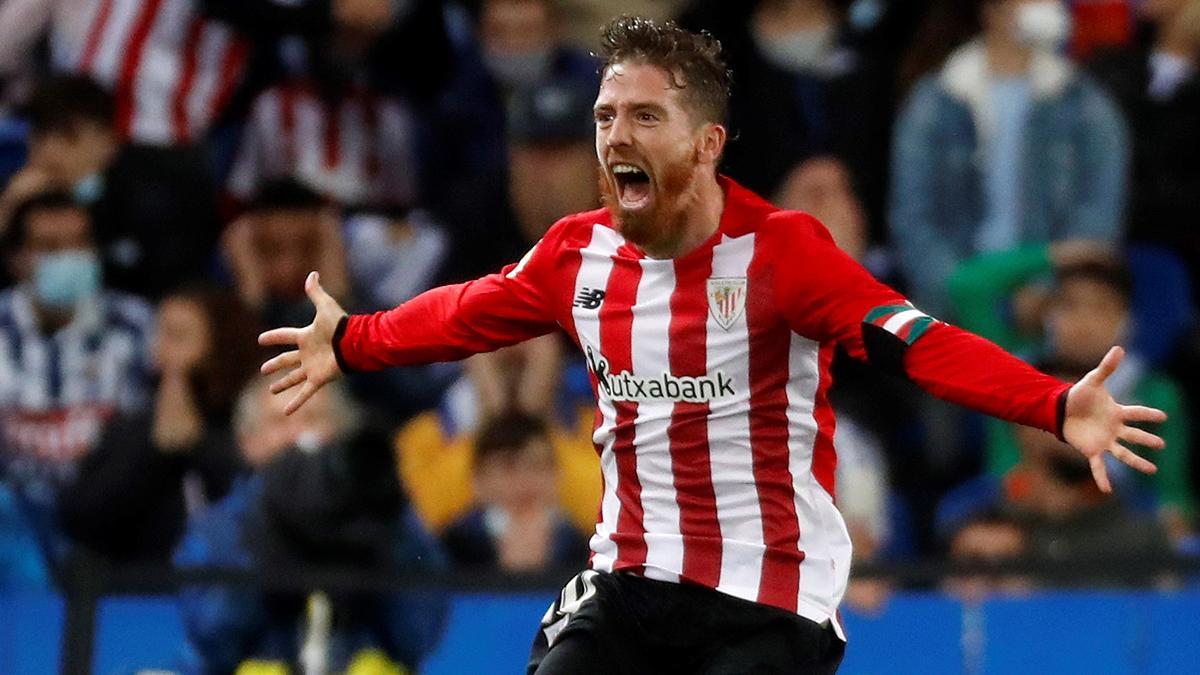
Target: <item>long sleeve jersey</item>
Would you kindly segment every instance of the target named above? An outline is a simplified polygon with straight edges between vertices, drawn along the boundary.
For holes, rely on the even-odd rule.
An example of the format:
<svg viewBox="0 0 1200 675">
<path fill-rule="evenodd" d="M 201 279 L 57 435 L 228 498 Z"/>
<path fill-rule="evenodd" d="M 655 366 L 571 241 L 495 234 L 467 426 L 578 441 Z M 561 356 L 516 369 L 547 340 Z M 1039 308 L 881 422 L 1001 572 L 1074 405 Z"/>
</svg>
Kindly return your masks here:
<svg viewBox="0 0 1200 675">
<path fill-rule="evenodd" d="M 834 504 L 834 414 L 829 402 L 830 367 L 835 348 L 909 377 L 934 395 L 1002 418 L 1059 433 L 1068 385 L 1034 370 L 983 339 L 925 315 L 839 250 L 820 223 L 807 214 L 780 210 L 724 177 L 725 206 L 717 231 L 695 250 L 675 259 L 652 259 L 620 235 L 603 209 L 560 220 L 521 261 L 495 274 L 460 285 L 437 288 L 387 312 L 347 317 L 334 337 L 335 351 L 344 370 L 361 370 L 460 358 L 563 328 L 586 357 L 598 405 L 593 441 L 600 455 L 604 490 L 598 521 L 590 543 L 592 568 L 603 571 L 624 570 L 658 580 L 699 584 L 738 597 L 795 612 L 817 622 L 834 619 L 848 579 L 851 547 L 844 523 Z"/>
</svg>

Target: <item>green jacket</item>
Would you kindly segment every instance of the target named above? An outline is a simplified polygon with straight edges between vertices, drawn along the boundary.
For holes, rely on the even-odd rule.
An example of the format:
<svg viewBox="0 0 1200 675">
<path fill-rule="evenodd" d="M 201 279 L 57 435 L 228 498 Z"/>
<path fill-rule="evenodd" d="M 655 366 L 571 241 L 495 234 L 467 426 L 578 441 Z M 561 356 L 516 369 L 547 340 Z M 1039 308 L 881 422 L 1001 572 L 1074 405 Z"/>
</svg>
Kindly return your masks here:
<svg viewBox="0 0 1200 675">
<path fill-rule="evenodd" d="M 1040 336 L 1022 335 L 1010 319 L 1004 306 L 1015 292 L 1026 285 L 1051 276 L 1053 269 L 1047 244 L 1034 244 L 1003 252 L 982 255 L 961 263 L 948 280 L 948 288 L 960 326 L 991 340 L 1007 350 L 1028 357 L 1036 355 L 1041 347 Z M 1156 495 L 1160 508 L 1178 511 L 1190 519 L 1194 513 L 1194 500 L 1188 480 L 1189 433 L 1187 416 L 1181 391 L 1176 383 L 1162 372 L 1146 371 L 1133 387 L 1131 403 L 1159 408 L 1167 413 L 1169 420 L 1152 430 L 1166 440 L 1166 449 L 1150 456 L 1159 468 L 1155 476 L 1137 476 Z M 988 421 L 986 449 L 987 471 L 1000 477 L 1020 461 L 1020 452 L 1012 425 L 993 419 Z"/>
</svg>

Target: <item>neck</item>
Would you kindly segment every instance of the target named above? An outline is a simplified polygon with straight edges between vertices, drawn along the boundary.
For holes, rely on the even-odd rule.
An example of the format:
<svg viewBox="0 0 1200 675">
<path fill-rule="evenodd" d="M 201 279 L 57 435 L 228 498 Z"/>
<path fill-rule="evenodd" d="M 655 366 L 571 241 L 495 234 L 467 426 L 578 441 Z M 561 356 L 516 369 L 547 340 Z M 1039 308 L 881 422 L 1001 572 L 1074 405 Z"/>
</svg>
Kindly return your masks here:
<svg viewBox="0 0 1200 675">
<path fill-rule="evenodd" d="M 1006 76 L 1021 75 L 1028 72 L 1032 54 L 1030 50 L 1006 35 L 988 35 L 985 39 L 985 48 L 987 52 L 989 70 L 993 75 Z"/>
<path fill-rule="evenodd" d="M 35 303 L 34 308 L 34 313 L 39 326 L 43 334 L 48 335 L 53 335 L 70 323 L 74 316 L 74 311 L 47 308 Z"/>
<path fill-rule="evenodd" d="M 689 204 L 678 216 L 685 223 L 675 238 L 641 247 L 649 257 L 657 259 L 670 259 L 680 257 L 697 248 L 717 231 L 724 208 L 725 198 L 724 192 L 714 175 L 708 175 L 697 181 L 695 191 Z"/>
</svg>

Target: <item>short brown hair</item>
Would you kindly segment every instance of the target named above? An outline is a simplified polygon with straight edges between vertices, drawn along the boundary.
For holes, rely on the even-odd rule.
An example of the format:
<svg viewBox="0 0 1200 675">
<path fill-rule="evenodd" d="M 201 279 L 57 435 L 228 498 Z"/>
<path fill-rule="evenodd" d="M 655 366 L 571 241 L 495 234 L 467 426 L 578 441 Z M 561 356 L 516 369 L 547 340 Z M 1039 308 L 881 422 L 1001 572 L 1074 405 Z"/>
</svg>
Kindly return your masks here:
<svg viewBox="0 0 1200 675">
<path fill-rule="evenodd" d="M 672 21 L 659 23 L 647 18 L 624 15 L 611 20 L 601 32 L 601 51 L 597 56 L 603 60 L 602 73 L 617 63 L 631 61 L 656 66 L 668 74 L 672 87 L 682 90 L 684 99 L 695 114 L 706 121 L 723 124 L 727 118 L 732 76 L 722 57 L 720 41 L 706 31 L 695 33 L 682 28 Z"/>
</svg>

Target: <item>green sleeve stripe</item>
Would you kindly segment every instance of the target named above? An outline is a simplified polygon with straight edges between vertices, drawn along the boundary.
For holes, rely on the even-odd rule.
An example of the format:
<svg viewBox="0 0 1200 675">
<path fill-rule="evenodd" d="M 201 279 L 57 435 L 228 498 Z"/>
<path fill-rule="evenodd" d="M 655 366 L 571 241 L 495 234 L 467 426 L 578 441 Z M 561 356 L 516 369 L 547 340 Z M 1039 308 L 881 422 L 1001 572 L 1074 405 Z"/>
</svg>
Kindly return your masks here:
<svg viewBox="0 0 1200 675">
<path fill-rule="evenodd" d="M 911 345 L 923 335 L 934 324 L 935 320 L 930 317 L 926 316 L 917 319 L 913 321 L 912 326 L 905 341 Z"/>
<path fill-rule="evenodd" d="M 902 311 L 906 311 L 913 308 L 907 305 L 890 305 L 888 306 L 880 306 L 873 309 L 868 312 L 863 321 L 866 323 L 881 323 L 881 319 L 885 319 Z"/>
</svg>

